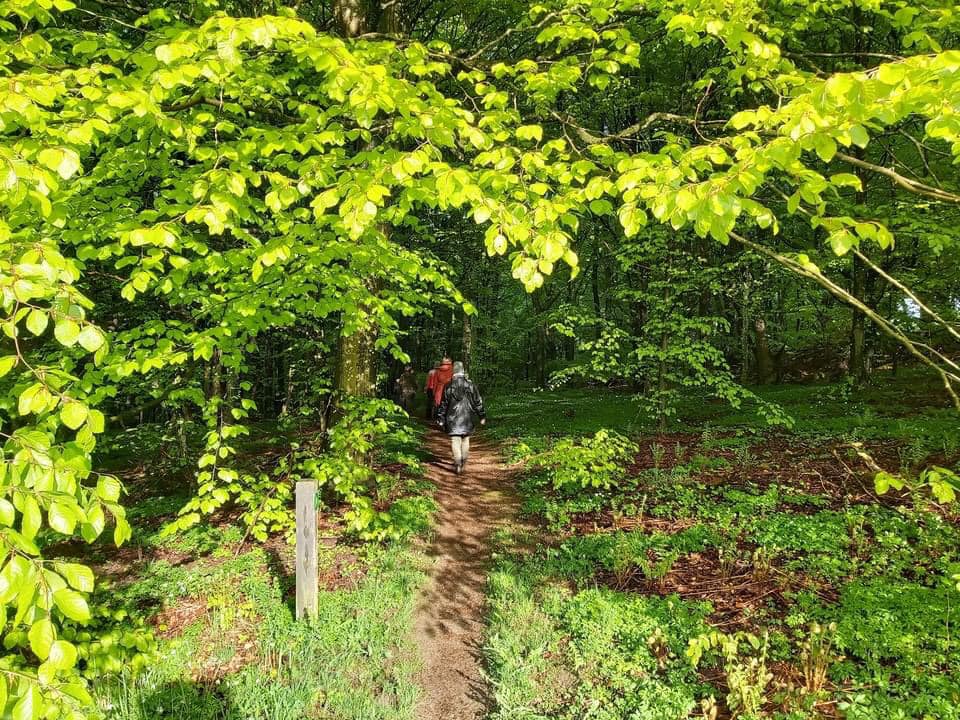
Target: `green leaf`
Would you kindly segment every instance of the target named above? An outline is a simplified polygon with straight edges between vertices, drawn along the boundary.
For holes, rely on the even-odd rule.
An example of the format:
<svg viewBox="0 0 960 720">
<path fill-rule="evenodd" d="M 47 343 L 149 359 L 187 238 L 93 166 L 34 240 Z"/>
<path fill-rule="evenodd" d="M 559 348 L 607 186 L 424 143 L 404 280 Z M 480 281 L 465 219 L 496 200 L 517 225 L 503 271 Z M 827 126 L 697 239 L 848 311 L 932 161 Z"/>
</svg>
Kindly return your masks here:
<svg viewBox="0 0 960 720">
<path fill-rule="evenodd" d="M 815 149 L 817 154 L 824 162 L 828 162 L 833 159 L 837 151 L 837 145 L 833 138 L 827 135 L 821 134 L 816 134 L 814 138 Z"/>
<path fill-rule="evenodd" d="M 25 538 L 29 540 L 33 540 L 42 524 L 42 513 L 35 497 L 31 494 L 25 496 L 23 503 L 21 526 L 21 531 Z"/>
<path fill-rule="evenodd" d="M 0 524 L 7 526 L 11 526 L 14 524 L 16 515 L 14 506 L 5 498 L 0 498 Z"/>
<path fill-rule="evenodd" d="M 48 511 L 48 523 L 52 529 L 65 535 L 72 535 L 78 519 L 76 512 L 70 507 L 63 503 L 53 502 Z"/>
<path fill-rule="evenodd" d="M 80 168 L 80 161 L 79 156 L 75 151 L 65 148 L 46 148 L 38 153 L 38 161 L 46 167 L 57 172 L 63 179 L 67 179 L 74 175 Z"/>
<path fill-rule="evenodd" d="M 47 618 L 43 618 L 33 623 L 28 633 L 28 637 L 31 649 L 41 660 L 46 660 L 50 652 L 51 647 L 56 639 L 56 635 L 54 627 L 51 621 Z"/>
<path fill-rule="evenodd" d="M 19 360 L 18 355 L 11 355 L 0 358 L 0 377 L 2 377 L 9 373 L 17 364 Z"/>
<path fill-rule="evenodd" d="M 902 490 L 905 484 L 902 479 L 885 471 L 882 471 L 877 473 L 874 479 L 875 484 L 875 488 L 878 494 L 882 495 L 889 491 L 891 487 L 897 490 Z"/>
<path fill-rule="evenodd" d="M 27 689 L 21 690 L 18 700 L 13 709 L 11 716 L 12 720 L 37 720 L 40 718 L 43 704 L 41 693 L 36 683 L 28 682 L 23 683 Z"/>
<path fill-rule="evenodd" d="M 862 183 L 859 177 L 851 173 L 839 173 L 831 176 L 830 181 L 833 184 L 839 187 L 851 187 L 859 191 L 862 189 Z"/>
<path fill-rule="evenodd" d="M 35 336 L 42 335 L 46 329 L 48 324 L 48 314 L 38 309 L 34 309 L 27 315 L 26 325 L 27 329 Z"/>
<path fill-rule="evenodd" d="M 80 327 L 75 321 L 69 318 L 62 318 L 56 322 L 54 332 L 57 339 L 61 344 L 67 347 L 73 346 L 78 340 L 80 333 Z"/>
<path fill-rule="evenodd" d="M 61 409 L 60 416 L 63 423 L 69 428 L 75 430 L 79 428 L 86 420 L 88 416 L 88 410 L 85 405 L 75 400 L 72 400 L 65 403 Z"/>
<path fill-rule="evenodd" d="M 56 606 L 66 617 L 79 622 L 86 622 L 90 617 L 90 612 L 86 601 L 81 594 L 73 590 L 63 588 L 53 593 L 53 599 Z"/>
<path fill-rule="evenodd" d="M 112 477 L 106 476 L 99 479 L 97 486 L 97 493 L 100 498 L 108 502 L 116 502 L 119 498 L 121 490 L 121 485 L 119 481 Z"/>
<path fill-rule="evenodd" d="M 77 649 L 70 643 L 62 640 L 58 640 L 53 643 L 50 649 L 48 661 L 58 670 L 67 670 L 75 666 L 77 659 Z"/>
<path fill-rule="evenodd" d="M 869 136 L 865 128 L 858 124 L 850 126 L 849 133 L 852 142 L 857 146 L 861 148 L 865 148 L 869 142 Z"/>
<path fill-rule="evenodd" d="M 75 563 L 57 563 L 56 569 L 67 581 L 72 587 L 82 592 L 93 592 L 95 583 L 94 575 L 91 569 L 87 566 Z"/>
<path fill-rule="evenodd" d="M 543 135 L 543 130 L 541 126 L 537 125 L 523 125 L 518 127 L 515 134 L 519 140 L 527 140 L 537 142 L 541 142 Z"/>
</svg>

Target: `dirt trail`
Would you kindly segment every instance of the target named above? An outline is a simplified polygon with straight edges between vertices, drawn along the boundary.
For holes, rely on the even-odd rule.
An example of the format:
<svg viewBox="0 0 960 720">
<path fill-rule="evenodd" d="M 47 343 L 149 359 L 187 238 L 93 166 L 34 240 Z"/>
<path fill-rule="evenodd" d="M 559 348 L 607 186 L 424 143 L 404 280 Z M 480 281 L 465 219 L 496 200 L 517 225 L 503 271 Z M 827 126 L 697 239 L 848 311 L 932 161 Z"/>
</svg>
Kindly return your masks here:
<svg viewBox="0 0 960 720">
<path fill-rule="evenodd" d="M 449 437 L 431 429 L 426 436 L 426 445 L 432 456 L 427 465 L 427 475 L 437 486 L 436 499 L 439 505 L 434 540 L 426 552 L 434 561 L 418 602 L 415 621 L 415 639 L 420 649 L 423 665 L 420 681 L 422 695 L 417 709 L 416 720 L 474 720 L 484 717 L 488 708 L 486 688 L 481 673 L 481 646 L 483 638 L 486 580 L 490 557 L 489 536 L 496 527 L 506 525 L 517 513 L 517 502 L 511 481 L 512 470 L 501 463 L 497 447 L 483 441 L 482 435 L 473 437 L 469 461 L 464 474 L 458 477 L 453 471 L 450 456 Z"/>
</svg>

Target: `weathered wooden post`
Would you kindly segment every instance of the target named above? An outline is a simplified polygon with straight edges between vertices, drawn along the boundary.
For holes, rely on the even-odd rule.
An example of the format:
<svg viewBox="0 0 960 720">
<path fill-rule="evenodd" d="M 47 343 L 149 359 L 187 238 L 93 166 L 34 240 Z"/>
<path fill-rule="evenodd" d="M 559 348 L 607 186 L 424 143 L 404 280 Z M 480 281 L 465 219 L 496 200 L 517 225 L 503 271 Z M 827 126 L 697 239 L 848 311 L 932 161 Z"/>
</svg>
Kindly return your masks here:
<svg viewBox="0 0 960 720">
<path fill-rule="evenodd" d="M 296 617 L 301 620 L 304 616 L 316 617 L 318 609 L 318 597 L 317 514 L 315 501 L 317 490 L 317 481 L 297 481 L 296 486 Z"/>
</svg>

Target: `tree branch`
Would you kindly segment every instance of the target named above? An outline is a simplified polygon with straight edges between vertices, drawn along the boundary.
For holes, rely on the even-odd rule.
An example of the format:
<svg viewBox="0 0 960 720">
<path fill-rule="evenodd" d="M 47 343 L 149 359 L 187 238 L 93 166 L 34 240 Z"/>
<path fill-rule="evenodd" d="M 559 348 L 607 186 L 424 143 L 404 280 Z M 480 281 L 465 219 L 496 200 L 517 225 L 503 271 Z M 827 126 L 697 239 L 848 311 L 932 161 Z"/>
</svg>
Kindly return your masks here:
<svg viewBox="0 0 960 720">
<path fill-rule="evenodd" d="M 960 376 L 945 370 L 921 351 L 913 341 L 875 311 L 849 292 L 832 281 L 816 268 L 810 269 L 797 261 L 756 242 L 752 241 L 732 231 L 729 235 L 745 246 L 772 259 L 795 273 L 813 280 L 843 302 L 855 308 L 871 319 L 883 332 L 902 345 L 915 357 L 923 363 L 937 372 L 941 379 L 947 392 L 951 398 L 955 409 L 960 413 L 960 400 L 953 386 L 954 382 L 960 383 Z"/>
<path fill-rule="evenodd" d="M 871 163 L 847 154 L 838 152 L 836 157 L 850 164 L 885 176 L 891 179 L 894 183 L 911 192 L 945 202 L 960 204 L 960 195 L 918 182 L 910 179 L 889 168 Z"/>
</svg>

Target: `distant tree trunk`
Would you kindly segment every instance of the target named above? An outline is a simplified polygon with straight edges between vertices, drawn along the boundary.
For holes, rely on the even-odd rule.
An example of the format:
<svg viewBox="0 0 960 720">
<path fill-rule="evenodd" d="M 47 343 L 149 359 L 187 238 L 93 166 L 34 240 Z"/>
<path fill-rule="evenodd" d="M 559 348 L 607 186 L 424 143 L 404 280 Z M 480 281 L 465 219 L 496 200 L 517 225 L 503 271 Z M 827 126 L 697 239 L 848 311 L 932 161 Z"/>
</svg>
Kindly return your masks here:
<svg viewBox="0 0 960 720">
<path fill-rule="evenodd" d="M 755 346 L 755 350 L 757 366 L 757 376 L 758 384 L 764 385 L 771 381 L 773 370 L 773 360 L 769 348 L 768 340 L 766 334 L 766 324 L 764 318 L 757 318 L 754 324 L 756 339 Z"/>
<path fill-rule="evenodd" d="M 400 0 L 382 0 L 380 4 L 380 15 L 378 23 L 379 32 L 391 35 L 398 35 L 401 31 L 399 11 L 400 7 Z"/>
<path fill-rule="evenodd" d="M 855 308 L 852 312 L 852 318 L 850 348 L 850 364 L 849 371 L 850 375 L 856 383 L 861 384 L 867 380 L 869 371 L 867 359 L 866 336 L 866 316 Z M 862 300 L 866 295 L 866 283 L 867 277 L 865 265 L 854 255 L 852 270 L 852 296 Z"/>
<path fill-rule="evenodd" d="M 538 290 L 532 294 L 532 303 L 536 320 L 533 348 L 535 376 L 535 382 L 538 387 L 545 387 L 546 383 L 547 330 L 545 317 L 546 307 L 544 303 L 543 290 Z"/>
<path fill-rule="evenodd" d="M 848 373 L 855 383 L 861 384 L 867 380 L 868 373 L 866 339 L 866 316 L 854 307 L 852 313 L 849 366 Z M 851 294 L 857 299 L 866 302 L 867 269 L 854 254 L 852 262 Z M 864 204 L 867 178 L 863 169 L 857 166 L 854 170 L 860 181 L 860 188 L 854 197 L 858 206 Z M 866 51 L 866 34 L 857 32 L 854 38 L 854 53 L 858 55 Z M 855 27 L 863 27 L 861 9 L 854 5 L 852 9 Z M 859 159 L 864 159 L 864 149 L 854 145 L 853 155 Z"/>
<path fill-rule="evenodd" d="M 368 23 L 370 18 L 370 9 L 367 0 L 333 0 L 333 13 L 339 30 L 342 35 L 349 38 L 357 36 L 367 32 Z"/>
<path fill-rule="evenodd" d="M 471 368 L 472 362 L 473 338 L 473 331 L 471 318 L 469 314 L 464 311 L 463 318 L 462 355 L 462 361 L 467 372 L 469 373 Z"/>
<path fill-rule="evenodd" d="M 749 282 L 745 282 L 743 285 L 740 310 L 740 325 L 739 329 L 740 353 L 741 364 L 740 371 L 740 383 L 745 386 L 749 381 L 750 365 L 750 326 L 751 322 L 749 305 L 750 301 L 750 289 Z"/>
<path fill-rule="evenodd" d="M 292 408 L 294 396 L 294 366 L 290 359 L 288 354 L 286 365 L 286 381 L 285 396 L 281 412 L 282 415 L 287 415 L 292 412 Z"/>
<path fill-rule="evenodd" d="M 657 376 L 658 400 L 658 416 L 657 421 L 658 431 L 661 435 L 666 432 L 666 421 L 667 399 L 666 394 L 668 386 L 666 359 L 670 339 L 667 322 L 664 322 L 660 342 L 661 357 L 659 358 Z M 665 285 L 663 293 L 663 309 L 664 313 L 670 314 L 670 295 L 669 286 Z"/>
<path fill-rule="evenodd" d="M 599 283 L 599 275 L 600 251 L 598 246 L 596 251 L 591 271 L 591 286 L 595 317 L 597 320 L 594 325 L 594 339 L 599 340 L 601 329 L 599 321 L 603 315 L 600 296 Z"/>
</svg>

